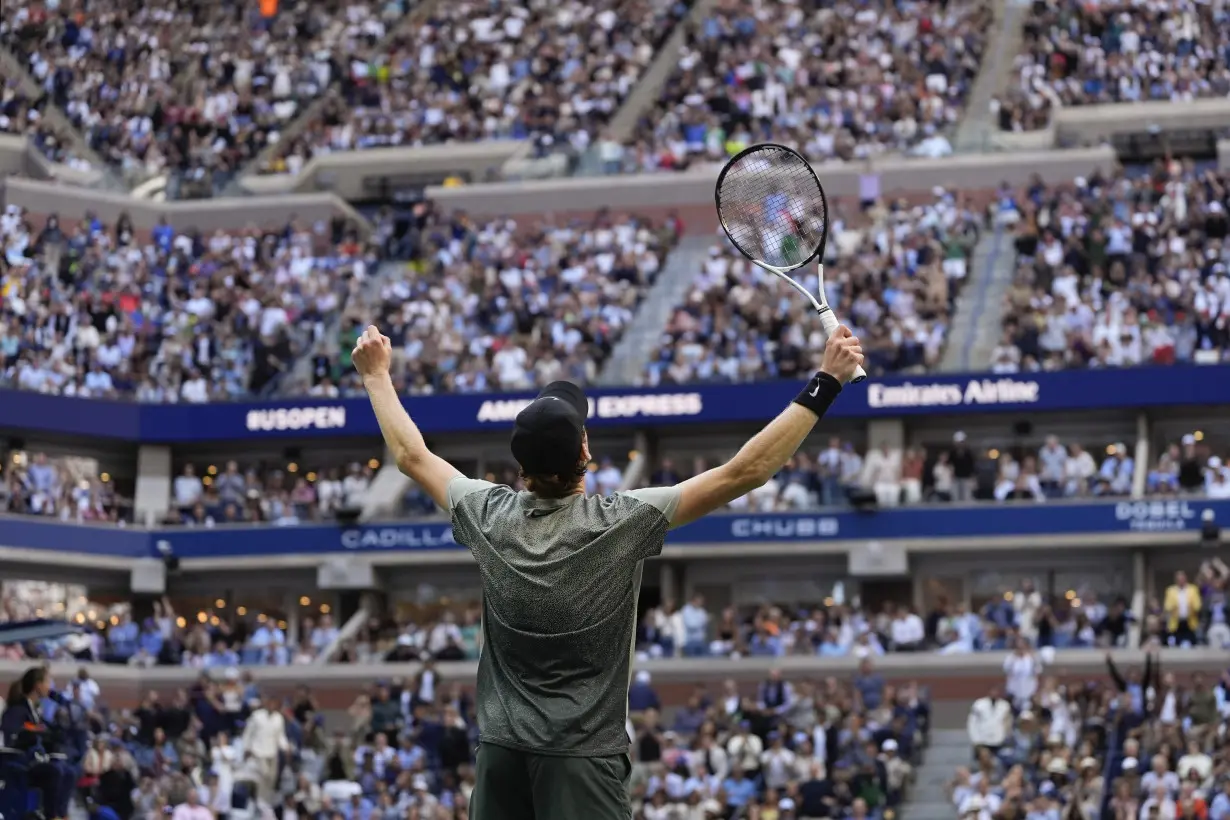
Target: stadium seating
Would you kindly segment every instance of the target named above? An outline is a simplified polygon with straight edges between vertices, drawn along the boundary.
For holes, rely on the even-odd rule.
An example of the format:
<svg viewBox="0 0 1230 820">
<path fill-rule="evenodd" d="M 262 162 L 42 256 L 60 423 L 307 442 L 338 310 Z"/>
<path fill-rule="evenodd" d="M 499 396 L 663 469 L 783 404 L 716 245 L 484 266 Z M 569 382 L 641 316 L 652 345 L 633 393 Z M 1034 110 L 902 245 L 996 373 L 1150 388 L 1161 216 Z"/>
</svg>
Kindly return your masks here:
<svg viewBox="0 0 1230 820">
<path fill-rule="evenodd" d="M 501 1 L 487 4 L 472 2 L 440 4 L 422 26 L 401 34 L 376 60 L 350 73 L 321 118 L 278 152 L 279 156 L 260 170 L 269 173 L 296 173 L 312 156 L 333 151 L 511 138 L 532 140 L 541 155 L 560 149 L 583 150 L 594 140 L 652 60 L 657 48 L 688 9 L 684 0 L 615 0 L 557 3 L 541 0 L 522 5 Z"/>
<path fill-rule="evenodd" d="M 928 153 L 945 152 L 945 136 L 958 121 L 981 60 L 992 15 L 981 1 L 942 4 L 925 2 L 820 5 L 816 4 L 741 3 L 724 0 L 690 29 L 677 66 L 656 104 L 644 114 L 632 143 L 623 151 L 617 146 L 602 146 L 607 172 L 677 170 L 696 162 L 720 160 L 747 145 L 770 140 L 798 147 L 812 161 L 867 158 L 887 152 L 904 152 L 923 145 Z"/>
<path fill-rule="evenodd" d="M 1034 2 L 1025 29 L 1025 46 L 1015 62 L 1015 77 L 1007 98 L 998 103 L 999 127 L 1008 131 L 1032 131 L 1047 126 L 1053 107 L 1149 101 L 1185 101 L 1230 95 L 1230 75 L 1227 71 L 1225 54 L 1230 45 L 1230 31 L 1224 11 L 1208 3 L 1184 2 L 1162 6 L 1116 0 L 1088 5 L 1074 5 L 1054 0 Z"/>
<path fill-rule="evenodd" d="M 272 390 L 298 357 L 337 320 L 353 286 L 364 278 L 375 259 L 346 223 L 310 228 L 292 225 L 231 233 L 177 232 L 164 223 L 155 229 L 149 241 L 141 240 L 126 217 L 110 227 L 90 215 L 79 226 L 62 228 L 54 218 L 37 233 L 21 211 L 11 205 L 2 218 L 8 252 L 0 314 L 0 385 L 82 398 L 126 397 L 145 402 L 204 402 L 249 396 Z M 57 333 L 32 333 L 47 322 L 56 325 Z"/>
<path fill-rule="evenodd" d="M 351 327 L 356 329 L 374 316 L 394 345 L 394 379 L 402 391 L 411 394 L 517 391 L 565 378 L 584 384 L 592 381 L 623 332 L 677 238 L 677 226 L 619 214 L 602 214 L 592 221 L 528 224 L 502 218 L 477 225 L 463 215 L 445 216 L 427 228 L 423 256 L 384 280 L 378 297 L 357 303 Z M 365 395 L 349 360 L 348 344 L 339 358 L 320 360 L 316 378 L 344 396 Z"/>
<path fill-rule="evenodd" d="M 944 192 L 932 205 L 910 208 L 896 204 L 872 209 L 869 226 L 856 230 L 833 225 L 834 245 L 841 247 L 840 260 L 827 284 L 829 303 L 864 342 L 868 373 L 921 372 L 938 362 L 955 299 L 967 274 L 968 260 L 982 225 L 981 215 L 964 207 L 959 199 Z M 823 335 L 818 317 L 800 308 L 797 295 L 787 284 L 757 268 L 728 246 L 714 244 L 691 289 L 668 324 L 662 347 L 646 371 L 648 385 L 747 381 L 796 377 L 817 366 Z"/>
<path fill-rule="evenodd" d="M 1215 363 L 1230 354 L 1230 276 L 1218 249 L 1230 234 L 1226 208 L 1230 182 L 1224 174 L 1173 160 L 1146 176 L 1094 174 L 1077 180 L 1073 188 L 1050 190 L 1040 187 L 1001 200 L 999 219 L 1012 230 L 1019 269 L 1007 296 L 1003 340 L 994 352 L 992 368 L 998 374 L 1079 367 L 1115 367 L 1182 362 Z"/>
<path fill-rule="evenodd" d="M 0 34 L 48 95 L 85 134 L 92 148 L 133 182 L 160 173 L 170 173 L 175 184 L 204 181 L 209 189 L 220 189 L 245 162 L 278 138 L 280 130 L 346 70 L 339 62 L 368 63 L 388 31 L 406 11 L 402 1 L 338 0 L 284 3 L 274 17 L 265 17 L 257 3 L 220 2 L 205 6 L 174 0 L 137 4 L 110 1 L 90 3 L 87 15 L 81 16 L 77 4 L 6 4 Z"/>
</svg>

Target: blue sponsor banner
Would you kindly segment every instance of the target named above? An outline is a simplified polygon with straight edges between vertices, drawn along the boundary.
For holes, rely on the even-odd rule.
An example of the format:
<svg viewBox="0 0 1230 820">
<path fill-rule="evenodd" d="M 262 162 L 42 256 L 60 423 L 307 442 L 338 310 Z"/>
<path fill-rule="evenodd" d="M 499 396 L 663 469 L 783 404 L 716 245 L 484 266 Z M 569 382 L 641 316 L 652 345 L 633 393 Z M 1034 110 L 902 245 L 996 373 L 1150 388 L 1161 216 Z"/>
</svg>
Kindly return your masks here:
<svg viewBox="0 0 1230 820">
<path fill-rule="evenodd" d="M 874 380 L 846 388 L 830 415 L 859 418 L 1000 412 L 1046 412 L 1159 407 L 1230 405 L 1230 366 L 1184 367 L 1069 371 L 1008 376 L 980 375 L 942 375 Z M 13 391 L 0 391 L 0 429 L 63 434 L 154 443 L 183 443 L 263 438 L 374 437 L 380 433 L 366 399 L 280 401 L 276 402 L 157 405 L 65 398 Z M 801 385 L 792 381 L 751 384 L 592 391 L 590 425 L 608 427 L 647 424 L 754 422 L 771 418 L 793 399 Z M 405 403 L 421 429 L 429 433 L 469 432 L 506 428 L 530 397 L 486 394 L 413 397 Z"/>
<path fill-rule="evenodd" d="M 904 538 L 945 540 L 954 538 L 1035 535 L 1077 535 L 1200 531 L 1202 514 L 1211 510 L 1220 523 L 1230 522 L 1230 501 L 1159 500 L 1069 504 L 988 504 L 965 507 L 940 506 L 890 510 L 873 513 L 819 511 L 805 514 L 713 515 L 668 534 L 668 544 L 681 546 L 830 540 L 885 541 Z M 0 518 L 0 546 L 127 558 L 159 556 L 159 545 L 169 547 L 180 559 L 205 558 L 454 550 L 465 549 L 454 542 L 449 522 L 439 520 L 349 527 L 316 525 L 281 527 L 148 530 L 64 524 L 14 517 Z"/>
</svg>

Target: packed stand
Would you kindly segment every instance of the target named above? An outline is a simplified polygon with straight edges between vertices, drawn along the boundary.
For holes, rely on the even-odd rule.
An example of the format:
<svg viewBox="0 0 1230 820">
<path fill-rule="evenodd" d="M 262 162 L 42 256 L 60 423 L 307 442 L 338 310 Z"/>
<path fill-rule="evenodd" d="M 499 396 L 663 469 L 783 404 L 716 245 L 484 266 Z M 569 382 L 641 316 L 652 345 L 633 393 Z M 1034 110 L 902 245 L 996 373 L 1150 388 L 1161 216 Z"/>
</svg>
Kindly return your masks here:
<svg viewBox="0 0 1230 820">
<path fill-rule="evenodd" d="M 834 437 L 819 451 L 797 453 L 775 477 L 728 505 L 731 511 L 762 513 L 801 511 L 824 507 L 875 506 L 887 508 L 926 503 L 966 503 L 978 501 L 1039 503 L 1059 499 L 1129 497 L 1137 469 L 1131 450 L 1120 441 L 1101 448 L 1088 448 L 1077 442 L 1065 443 L 1049 435 L 1040 446 L 1020 444 L 984 449 L 973 447 L 964 431 L 955 432 L 951 443 L 939 442 L 900 448 L 879 444 L 863 450 L 850 441 Z M 667 455 L 644 477 L 646 486 L 672 485 L 702 472 L 720 461 L 702 457 L 679 461 Z M 1163 494 L 1159 479 L 1156 494 Z"/>
<path fill-rule="evenodd" d="M 319 395 L 359 397 L 366 394 L 349 358 L 355 338 L 373 317 L 393 346 L 392 377 L 400 393 L 412 395 L 530 390 L 561 378 L 583 384 L 592 382 L 630 321 L 683 228 L 677 218 L 656 224 L 637 216 L 603 213 L 590 220 L 561 223 L 519 223 L 510 218 L 478 223 L 461 213 L 442 217 L 423 210 L 417 242 L 421 250 L 415 260 L 385 276 L 375 302 L 357 301 L 347 310 L 334 354 L 321 345 L 314 357 L 315 390 Z"/>
<path fill-rule="evenodd" d="M 890 152 L 915 151 L 933 156 L 952 153 L 945 136 L 959 120 L 980 65 L 992 16 L 989 5 L 978 0 L 948 4 L 919 0 L 891 3 L 775 3 L 758 0 L 750 4 L 724 0 L 689 29 L 675 69 L 654 105 L 645 112 L 629 146 L 606 139 L 598 147 L 607 173 L 679 170 L 697 162 L 721 161 L 750 144 L 775 141 L 798 149 L 813 162 L 864 159 Z"/>
<path fill-rule="evenodd" d="M 21 92 L 19 82 L 0 73 L 0 133 L 26 136 L 42 155 L 50 161 L 69 165 L 83 170 L 89 166 L 76 156 L 67 137 L 48 124 L 45 119 L 47 100 L 45 96 L 33 99 Z"/>
<path fill-rule="evenodd" d="M 924 372 L 938 363 L 957 294 L 964 282 L 983 218 L 965 205 L 961 196 L 938 190 L 935 202 L 913 208 L 902 202 L 873 205 L 866 214 L 870 224 L 858 229 L 846 225 L 840 214 L 830 215 L 830 273 L 826 278 L 826 295 L 836 314 L 843 317 L 863 343 L 868 374 Z M 715 244 L 697 272 L 693 286 L 670 318 L 659 351 L 647 365 L 644 380 L 648 385 L 746 382 L 769 379 L 795 379 L 817 368 L 825 337 L 821 322 L 813 313 L 799 309 L 797 291 L 748 261 L 726 244 Z"/>
<path fill-rule="evenodd" d="M 13 744 L 28 754 L 54 752 L 64 757 L 41 763 L 64 777 L 42 778 L 41 803 L 48 816 L 69 817 L 69 807 L 125 820 L 193 819 L 207 817 L 410 818 L 414 820 L 463 820 L 474 783 L 471 751 L 477 739 L 473 703 L 469 693 L 428 666 L 411 679 L 373 683 L 356 701 L 342 727 L 329 731 L 320 704 L 306 685 L 288 697 L 269 695 L 251 676 L 230 673 L 204 674 L 192 685 L 166 698 L 151 691 L 133 710 L 120 709 L 84 666 L 73 679 L 55 681 L 45 667 L 34 667 L 11 687 L 4 724 Z M 36 732 L 26 727 L 41 716 L 46 727 Z M 10 798 L 17 788 L 8 788 L 0 799 Z"/>
<path fill-rule="evenodd" d="M 400 34 L 370 59 L 355 62 L 320 119 L 278 151 L 280 155 L 261 170 L 270 173 L 298 173 L 312 157 L 332 152 L 498 139 L 530 139 L 541 156 L 560 149 L 583 152 L 617 111 L 689 5 L 685 0 L 605 0 L 595 3 L 540 0 L 519 4 L 501 1 L 440 4 L 418 28 Z"/>
<path fill-rule="evenodd" d="M 987 598 L 981 606 L 951 603 L 942 594 L 925 610 L 897 601 L 870 607 L 839 584 L 823 602 L 791 606 L 768 603 L 750 607 L 728 606 L 719 611 L 707 609 L 704 597 L 698 594 L 679 607 L 671 600 L 643 609 L 636 634 L 636 650 L 641 659 L 712 657 L 813 657 L 870 659 L 890 653 L 929 652 L 952 654 L 1011 651 L 1020 640 L 1047 653 L 1073 648 L 1126 647 L 1156 642 L 1176 646 L 1207 645 L 1218 647 L 1230 645 L 1225 595 L 1230 569 L 1218 559 L 1204 563 L 1193 583 L 1182 572 L 1160 598 L 1147 601 L 1139 618 L 1123 595 L 1099 596 L 1092 587 L 1100 580 L 1090 577 L 1082 588 L 1057 594 L 1044 593 L 1028 578 Z"/>
<path fill-rule="evenodd" d="M 996 111 L 1002 131 L 1031 131 L 1047 127 L 1054 107 L 1157 101 L 1185 102 L 1199 98 L 1230 98 L 1230 68 L 1226 55 L 1230 48 L 1230 14 L 1217 4 L 1189 0 L 1147 3 L 1110 0 L 1078 5 L 1057 0 L 1035 0 L 1025 24 L 1023 49 L 1015 60 L 1015 76 L 1006 99 L 996 101 Z"/>
<path fill-rule="evenodd" d="M 207 194 L 224 186 L 249 159 L 279 139 L 281 131 L 315 99 L 356 64 L 372 59 L 374 50 L 407 11 L 409 0 L 329 0 L 325 2 L 287 1 L 266 17 L 264 4 L 233 2 L 200 4 L 177 0 L 135 4 L 107 0 L 93 3 L 5 4 L 0 36 L 59 108 L 63 109 L 97 153 L 135 182 L 165 172 L 170 178 L 169 196 Z"/>
<path fill-rule="evenodd" d="M 365 462 L 353 461 L 340 465 L 335 462 L 314 465 L 296 463 L 252 463 L 242 466 L 234 460 L 202 467 L 186 462 L 172 482 L 170 504 L 160 526 L 212 527 L 216 525 L 269 523 L 280 527 L 320 521 L 335 521 L 338 515 L 348 510 L 361 510 L 381 462 L 373 457 Z"/>
<path fill-rule="evenodd" d="M 110 474 L 101 471 L 95 459 L 68 457 L 53 458 L 42 452 L 14 451 L 6 454 L 0 462 L 0 513 L 43 516 L 65 521 L 104 523 L 121 523 L 130 521 L 132 516 L 132 487 L 124 482 L 117 482 Z"/>
<path fill-rule="evenodd" d="M 125 215 L 112 227 L 90 214 L 73 226 L 52 215 L 39 231 L 20 208 L 9 205 L 0 221 L 6 255 L 0 261 L 0 386 L 84 398 L 124 398 L 153 403 L 197 403 L 244 398 L 275 390 L 281 378 L 339 316 L 350 295 L 360 287 L 376 258 L 353 226 L 342 220 L 307 227 L 291 223 L 230 233 L 178 231 L 162 220 L 145 240 Z"/>
<path fill-rule="evenodd" d="M 1216 454 L 1215 448 L 1210 447 L 1202 432 L 1183 435 L 1178 443 L 1172 443 L 1159 454 L 1153 467 L 1148 473 L 1146 481 L 1149 494 L 1158 496 L 1175 495 L 1186 497 L 1203 497 L 1222 500 L 1230 498 L 1230 469 L 1225 458 Z"/>
<path fill-rule="evenodd" d="M 1018 820 L 1028 817 L 1109 818 L 1116 820 L 1223 820 L 1230 815 L 1230 755 L 1225 728 L 1230 715 L 1230 672 L 1215 680 L 1198 671 L 1181 684 L 1162 664 L 1159 652 L 1148 650 L 1143 668 L 1119 669 L 1108 653 L 1109 684 L 1092 679 L 1081 686 L 1065 684 L 1045 673 L 1045 662 L 1024 645 L 1005 660 L 1006 682 L 973 704 L 968 725 L 975 763 L 959 768 L 949 790 L 955 816 L 975 820 L 993 817 Z"/>
<path fill-rule="evenodd" d="M 1000 223 L 1014 235 L 1018 271 L 1006 299 L 1003 339 L 993 354 L 992 369 L 998 374 L 1089 367 L 1113 367 L 1183 363 L 1213 364 L 1230 357 L 1230 219 L 1230 182 L 1225 175 L 1178 160 L 1160 163 L 1143 176 L 1093 174 L 1060 188 L 1048 188 L 1037 182 L 1020 192 L 1003 189 L 998 202 Z"/>
<path fill-rule="evenodd" d="M 838 817 L 865 820 L 892 816 L 905 799 L 927 738 L 930 716 L 929 695 L 915 683 L 889 685 L 867 660 L 851 681 L 829 678 L 817 682 L 790 680 L 774 669 L 750 697 L 729 680 L 715 693 L 699 685 L 685 706 L 666 717 L 649 671 L 638 672 L 630 689 L 629 720 L 633 736 L 631 787 L 636 819 L 645 820 L 776 817 L 781 819 Z"/>
</svg>

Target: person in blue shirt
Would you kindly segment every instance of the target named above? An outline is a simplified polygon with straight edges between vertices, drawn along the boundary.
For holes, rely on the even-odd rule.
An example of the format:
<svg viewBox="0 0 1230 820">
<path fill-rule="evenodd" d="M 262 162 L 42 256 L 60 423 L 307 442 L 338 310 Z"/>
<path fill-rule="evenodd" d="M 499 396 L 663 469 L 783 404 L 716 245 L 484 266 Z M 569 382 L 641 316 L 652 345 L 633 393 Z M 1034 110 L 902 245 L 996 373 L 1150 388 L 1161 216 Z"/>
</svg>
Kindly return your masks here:
<svg viewBox="0 0 1230 820">
<path fill-rule="evenodd" d="M 854 679 L 854 686 L 861 696 L 862 704 L 864 709 L 870 711 L 878 709 L 882 701 L 885 685 L 883 677 L 876 672 L 870 659 L 864 658 L 860 663 L 858 672 Z"/>
<path fill-rule="evenodd" d="M 109 660 L 125 663 L 136 654 L 138 647 L 139 630 L 137 625 L 132 621 L 129 615 L 125 614 L 120 617 L 119 622 L 108 630 L 107 636 Z"/>
<path fill-rule="evenodd" d="M 741 765 L 734 763 L 731 767 L 730 774 L 724 782 L 723 787 L 727 797 L 727 806 L 736 811 L 746 806 L 755 798 L 757 791 L 756 783 L 748 778 L 744 772 Z"/>
<path fill-rule="evenodd" d="M 651 709 L 660 711 L 661 706 L 658 696 L 650 684 L 650 673 L 642 670 L 636 673 L 634 681 L 629 688 L 629 712 L 641 712 Z"/>
<path fill-rule="evenodd" d="M 1216 795 L 1212 800 L 1209 806 L 1208 813 L 1208 820 L 1230 820 L 1230 776 L 1223 776 L 1221 792 Z"/>
</svg>

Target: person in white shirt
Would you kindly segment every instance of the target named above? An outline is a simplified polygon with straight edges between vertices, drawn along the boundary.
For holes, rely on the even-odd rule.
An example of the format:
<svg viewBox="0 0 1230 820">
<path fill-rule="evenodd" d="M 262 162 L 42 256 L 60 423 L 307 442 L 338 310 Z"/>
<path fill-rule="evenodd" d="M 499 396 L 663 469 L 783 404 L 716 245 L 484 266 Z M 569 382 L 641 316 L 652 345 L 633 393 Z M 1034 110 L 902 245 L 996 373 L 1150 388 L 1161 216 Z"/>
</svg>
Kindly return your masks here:
<svg viewBox="0 0 1230 820">
<path fill-rule="evenodd" d="M 875 493 L 878 506 L 887 507 L 897 506 L 900 502 L 901 492 L 902 453 L 899 449 L 890 447 L 885 443 L 878 448 L 867 453 L 863 468 L 863 484 Z"/>
<path fill-rule="evenodd" d="M 1006 658 L 1003 666 L 1006 677 L 1005 690 L 1020 710 L 1026 709 L 1038 687 L 1038 679 L 1042 669 L 1042 664 L 1024 638 L 1019 638 L 1015 651 Z"/>
<path fill-rule="evenodd" d="M 1032 643 L 1037 636 L 1036 617 L 1042 605 L 1041 595 L 1036 589 L 1032 579 L 1027 578 L 1022 580 L 1021 589 L 1015 593 L 1012 600 L 1015 612 L 1017 626 L 1021 635 L 1026 638 Z"/>
<path fill-rule="evenodd" d="M 272 805 L 277 785 L 279 754 L 289 749 L 284 718 L 278 709 L 276 701 L 270 698 L 251 714 L 246 723 L 243 735 L 243 749 L 254 759 L 257 769 L 258 798 L 268 805 Z"/>
<path fill-rule="evenodd" d="M 903 608 L 898 611 L 891 625 L 890 630 L 893 646 L 896 651 L 916 651 L 922 648 L 922 644 L 925 639 L 925 626 L 921 618 L 915 613 Z"/>
<path fill-rule="evenodd" d="M 1006 741 L 1012 729 L 1013 714 L 1011 706 L 999 687 L 993 687 L 987 695 L 975 701 L 971 708 L 967 721 L 967 729 L 971 743 L 975 748 L 986 747 L 996 754 Z"/>
<path fill-rule="evenodd" d="M 186 464 L 181 476 L 176 477 L 173 486 L 176 506 L 183 508 L 191 507 L 197 503 L 203 493 L 203 485 L 200 477 L 196 475 L 194 465 Z"/>
<path fill-rule="evenodd" d="M 782 738 L 778 732 L 769 732 L 770 747 L 761 754 L 761 767 L 766 787 L 774 789 L 783 789 L 796 776 L 795 765 L 795 754 L 784 746 Z"/>
<path fill-rule="evenodd" d="M 200 795 L 196 789 L 188 789 L 185 802 L 176 806 L 171 815 L 172 820 L 213 820 L 213 812 L 206 806 L 200 804 Z"/>
<path fill-rule="evenodd" d="M 704 607 L 704 597 L 696 594 L 681 610 L 680 615 L 683 633 L 683 655 L 687 657 L 701 657 L 709 654 L 708 637 L 708 627 L 710 619 L 710 615 Z"/>
</svg>

